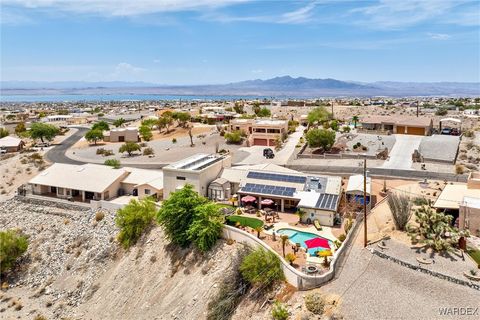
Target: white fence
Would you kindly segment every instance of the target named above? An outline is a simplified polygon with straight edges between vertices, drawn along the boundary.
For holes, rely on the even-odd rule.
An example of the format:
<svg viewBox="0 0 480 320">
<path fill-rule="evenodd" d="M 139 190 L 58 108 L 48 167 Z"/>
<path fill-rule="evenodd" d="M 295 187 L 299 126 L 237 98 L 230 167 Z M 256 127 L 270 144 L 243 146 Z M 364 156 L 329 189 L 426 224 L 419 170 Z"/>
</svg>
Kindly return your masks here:
<svg viewBox="0 0 480 320">
<path fill-rule="evenodd" d="M 110 211 L 114 212 L 124 207 L 125 206 L 124 204 L 114 203 L 104 200 L 91 200 L 90 203 L 91 208 L 94 210 L 104 209 Z"/>
<path fill-rule="evenodd" d="M 320 275 L 308 275 L 294 268 L 280 255 L 264 242 L 253 235 L 237 228 L 230 226 L 224 226 L 223 233 L 223 238 L 227 239 L 231 239 L 237 242 L 245 244 L 255 248 L 261 247 L 274 253 L 278 256 L 282 264 L 282 268 L 287 282 L 300 290 L 307 290 L 319 287 L 325 283 L 333 279 L 335 275 L 335 271 L 339 268 L 340 263 L 343 261 L 347 248 L 352 242 L 360 221 L 361 217 L 355 221 L 355 223 L 342 245 L 335 253 L 331 261 L 329 270 L 327 272 Z"/>
</svg>

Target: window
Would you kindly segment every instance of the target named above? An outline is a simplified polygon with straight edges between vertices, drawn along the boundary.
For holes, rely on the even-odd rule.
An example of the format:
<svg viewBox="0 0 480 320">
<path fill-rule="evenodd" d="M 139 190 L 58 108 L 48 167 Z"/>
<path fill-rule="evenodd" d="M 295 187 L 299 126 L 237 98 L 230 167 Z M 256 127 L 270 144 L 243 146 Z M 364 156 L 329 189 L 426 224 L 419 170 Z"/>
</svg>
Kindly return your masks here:
<svg viewBox="0 0 480 320">
<path fill-rule="evenodd" d="M 186 178 L 185 177 L 177 176 L 176 179 L 179 180 L 186 180 Z"/>
<path fill-rule="evenodd" d="M 144 193 L 147 195 L 150 195 L 151 194 L 151 190 L 149 189 L 145 189 Z"/>
</svg>

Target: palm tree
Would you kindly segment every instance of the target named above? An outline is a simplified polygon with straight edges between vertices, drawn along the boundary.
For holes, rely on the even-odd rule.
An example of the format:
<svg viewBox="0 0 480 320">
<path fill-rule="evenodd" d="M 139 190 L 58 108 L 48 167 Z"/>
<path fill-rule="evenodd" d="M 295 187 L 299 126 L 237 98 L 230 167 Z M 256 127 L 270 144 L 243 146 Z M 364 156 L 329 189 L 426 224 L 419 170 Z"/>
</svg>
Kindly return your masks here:
<svg viewBox="0 0 480 320">
<path fill-rule="evenodd" d="M 303 209 L 299 208 L 296 212 L 295 214 L 299 217 L 299 221 L 300 223 L 302 222 L 302 218 L 304 217 L 306 213 Z"/>
<path fill-rule="evenodd" d="M 357 128 L 357 122 L 359 121 L 359 117 L 355 115 L 355 116 L 352 117 L 352 121 L 354 122 L 354 128 Z"/>
<path fill-rule="evenodd" d="M 281 241 L 282 247 L 283 257 L 285 257 L 285 248 L 287 241 L 290 238 L 286 235 L 281 235 Z"/>
<path fill-rule="evenodd" d="M 255 231 L 257 231 L 257 238 L 261 239 L 260 238 L 260 232 L 263 230 L 261 226 L 257 226 L 256 228 L 255 226 Z"/>
</svg>

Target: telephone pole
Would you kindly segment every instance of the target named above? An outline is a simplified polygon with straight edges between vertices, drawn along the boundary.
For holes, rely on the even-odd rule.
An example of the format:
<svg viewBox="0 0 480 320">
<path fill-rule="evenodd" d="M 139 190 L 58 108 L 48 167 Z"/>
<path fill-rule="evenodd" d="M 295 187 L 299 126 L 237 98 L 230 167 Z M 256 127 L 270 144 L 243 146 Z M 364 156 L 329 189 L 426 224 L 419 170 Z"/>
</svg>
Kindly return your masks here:
<svg viewBox="0 0 480 320">
<path fill-rule="evenodd" d="M 365 155 L 364 162 L 364 170 L 363 174 L 364 178 L 363 189 L 363 200 L 364 220 L 364 247 L 368 246 L 367 245 L 367 198 L 367 193 L 366 189 L 367 183 L 367 170 L 366 157 Z"/>
</svg>

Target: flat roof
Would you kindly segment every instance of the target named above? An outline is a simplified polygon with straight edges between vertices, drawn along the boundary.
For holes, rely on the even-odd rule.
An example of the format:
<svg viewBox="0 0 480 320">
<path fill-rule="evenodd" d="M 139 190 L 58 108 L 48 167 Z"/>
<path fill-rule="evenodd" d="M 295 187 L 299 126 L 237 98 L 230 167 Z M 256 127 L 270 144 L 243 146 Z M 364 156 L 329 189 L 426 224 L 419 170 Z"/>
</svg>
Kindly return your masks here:
<svg viewBox="0 0 480 320">
<path fill-rule="evenodd" d="M 171 164 L 165 167 L 167 169 L 190 170 L 188 171 L 199 171 L 210 166 L 219 161 L 223 160 L 226 157 L 222 156 L 219 156 L 211 154 L 197 154 L 177 162 Z"/>
<path fill-rule="evenodd" d="M 480 198 L 480 189 L 469 189 L 466 184 L 447 184 L 435 202 L 433 207 L 437 208 L 448 209 L 459 209 L 460 203 L 461 205 L 465 197 Z"/>
<path fill-rule="evenodd" d="M 431 118 L 423 117 L 408 116 L 400 115 L 385 116 L 377 115 L 373 115 L 375 116 L 370 116 L 363 118 L 358 122 L 362 123 L 375 124 L 379 123 L 392 124 L 409 126 L 413 126 L 426 127 L 430 126 L 432 120 Z"/>
<path fill-rule="evenodd" d="M 121 177 L 128 173 L 123 169 L 115 169 L 109 166 L 93 164 L 75 165 L 59 163 L 56 163 L 51 166 L 40 173 L 29 181 L 30 184 L 37 184 L 49 186 L 79 190 L 102 193 L 114 182 Z"/>
<path fill-rule="evenodd" d="M 363 193 L 364 191 L 364 179 L 363 175 L 353 175 L 349 177 L 349 178 L 346 190 L 346 193 L 356 194 L 357 193 Z M 371 193 L 371 177 L 367 177 L 366 182 L 366 191 L 369 196 Z"/>
<path fill-rule="evenodd" d="M 137 186 L 148 184 L 157 189 L 163 189 L 163 172 L 160 170 L 136 169 L 138 168 L 124 167 L 126 168 L 122 168 L 130 174 L 122 181 L 122 183 L 133 184 Z"/>
<path fill-rule="evenodd" d="M 17 147 L 23 141 L 19 138 L 10 136 L 5 136 L 7 137 L 0 138 L 0 146 L 3 147 Z"/>
</svg>

